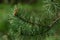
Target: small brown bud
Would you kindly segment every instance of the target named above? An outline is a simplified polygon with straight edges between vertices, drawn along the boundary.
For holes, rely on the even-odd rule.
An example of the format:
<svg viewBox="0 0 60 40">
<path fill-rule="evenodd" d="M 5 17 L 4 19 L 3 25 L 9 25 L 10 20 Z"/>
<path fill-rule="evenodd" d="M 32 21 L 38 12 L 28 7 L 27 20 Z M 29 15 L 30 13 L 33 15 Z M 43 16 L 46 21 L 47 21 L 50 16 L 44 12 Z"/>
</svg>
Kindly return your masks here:
<svg viewBox="0 0 60 40">
<path fill-rule="evenodd" d="M 18 8 L 15 4 L 14 13 L 14 15 L 15 17 L 18 12 Z"/>
</svg>

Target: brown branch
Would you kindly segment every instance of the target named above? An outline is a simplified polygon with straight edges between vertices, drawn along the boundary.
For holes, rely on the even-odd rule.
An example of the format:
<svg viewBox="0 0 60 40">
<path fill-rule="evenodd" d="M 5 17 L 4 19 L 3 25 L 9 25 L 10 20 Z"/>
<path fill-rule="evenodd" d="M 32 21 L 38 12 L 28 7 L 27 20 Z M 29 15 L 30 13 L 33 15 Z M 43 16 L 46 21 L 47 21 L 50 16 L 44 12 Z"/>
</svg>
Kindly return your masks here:
<svg viewBox="0 0 60 40">
<path fill-rule="evenodd" d="M 48 32 L 53 26 L 60 18 L 59 16 L 58 18 L 54 20 L 51 24 L 47 26 L 48 28 L 44 33 Z M 42 33 L 41 32 L 41 34 L 42 34 Z"/>
<path fill-rule="evenodd" d="M 52 22 L 49 26 L 50 27 L 52 27 L 60 18 L 59 16 L 57 19 Z"/>
</svg>

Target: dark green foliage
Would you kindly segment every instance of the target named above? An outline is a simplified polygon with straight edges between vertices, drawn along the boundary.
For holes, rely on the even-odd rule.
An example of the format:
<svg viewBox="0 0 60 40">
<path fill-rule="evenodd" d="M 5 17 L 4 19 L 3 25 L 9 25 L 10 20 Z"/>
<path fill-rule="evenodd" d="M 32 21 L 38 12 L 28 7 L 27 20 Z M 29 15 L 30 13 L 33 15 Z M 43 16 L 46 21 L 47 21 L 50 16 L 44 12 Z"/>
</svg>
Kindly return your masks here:
<svg viewBox="0 0 60 40">
<path fill-rule="evenodd" d="M 6 17 L 7 19 L 5 19 L 5 17 L 3 17 L 1 19 L 0 25 L 1 27 L 0 28 L 2 31 L 4 30 L 5 33 L 5 29 L 8 29 L 8 32 L 7 33 L 9 34 L 9 38 L 10 40 L 20 40 L 21 39 L 21 40 L 43 40 L 46 37 L 46 35 L 53 35 L 54 33 L 59 34 L 59 29 L 58 28 L 60 28 L 60 18 L 59 17 L 60 17 L 60 15 L 59 15 L 60 13 L 58 13 L 60 9 L 59 8 L 60 8 L 60 3 L 59 3 L 59 0 L 58 1 L 57 0 L 54 1 L 54 0 L 38 0 L 38 3 L 36 3 L 36 5 L 28 5 L 28 4 L 18 4 L 18 5 L 16 5 L 18 9 L 18 12 L 16 13 L 16 15 L 14 15 L 14 10 L 16 8 L 12 7 L 12 8 L 9 8 L 9 10 L 7 9 L 9 13 L 8 18 Z M 57 18 L 59 19 L 56 21 Z M 8 28 L 6 28 L 7 26 L 8 25 Z M 56 30 L 58 30 L 57 33 Z M 9 23 L 6 22 L 8 21 Z M 56 3 L 58 3 L 56 4 Z M 3 18 L 3 20 L 2 19 Z M 29 1 L 30 2 L 30 1 Z M 0 7 L 1 7 L 1 6 Z M 55 22 L 54 21 L 55 21 Z M 9 24 L 9 25 L 8 24 Z"/>
<path fill-rule="evenodd" d="M 11 20 L 9 21 L 10 22 L 10 30 L 9 30 L 10 36 L 12 36 L 12 40 L 14 36 L 14 39 L 19 36 L 16 36 L 16 35 L 24 35 L 24 36 L 28 36 L 29 35 L 29 36 L 36 36 L 36 35 L 40 35 L 41 36 L 42 35 L 42 36 L 46 36 L 46 34 L 50 33 L 53 34 L 53 32 L 52 31 L 54 31 L 54 29 L 53 28 L 55 27 L 54 25 L 56 24 L 57 25 L 56 23 L 53 24 L 53 26 L 51 25 L 51 26 L 48 25 L 52 24 L 54 20 L 55 22 L 56 18 L 58 18 L 58 15 L 57 15 L 58 12 L 57 12 L 57 8 L 54 6 L 55 4 L 53 4 L 53 1 L 50 0 L 50 1 L 48 1 L 46 0 L 46 1 L 42 0 L 42 4 L 40 6 L 37 5 L 38 6 L 34 5 L 34 6 L 26 5 L 24 4 L 24 5 L 21 5 L 20 6 L 18 5 L 18 13 L 16 13 L 16 15 L 14 15 L 13 14 L 10 16 Z M 53 29 L 52 31 L 50 31 L 51 30 L 51 28 Z M 35 8 L 34 6 L 36 6 Z M 13 21 L 11 22 L 11 21 Z M 11 32 L 13 32 L 11 33 Z M 18 33 L 20 33 L 18 34 Z M 12 12 L 13 13 L 13 12 Z M 56 21 L 57 22 L 57 21 Z M 15 36 L 16 36 L 16 37 Z"/>
</svg>

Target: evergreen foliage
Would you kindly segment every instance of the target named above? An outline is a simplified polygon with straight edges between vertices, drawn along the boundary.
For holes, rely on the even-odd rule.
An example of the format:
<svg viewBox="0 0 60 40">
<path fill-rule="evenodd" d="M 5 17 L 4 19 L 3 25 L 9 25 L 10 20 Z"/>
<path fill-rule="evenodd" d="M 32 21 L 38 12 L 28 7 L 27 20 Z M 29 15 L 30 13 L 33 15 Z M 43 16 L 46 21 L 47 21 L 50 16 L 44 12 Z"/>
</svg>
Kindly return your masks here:
<svg viewBox="0 0 60 40">
<path fill-rule="evenodd" d="M 9 7 L 9 11 L 8 12 L 10 13 L 8 14 L 8 19 L 7 16 L 4 16 L 5 14 L 3 16 L 1 16 L 2 17 L 1 20 L 0 20 L 1 22 L 0 22 L 0 32 L 1 30 L 3 31 L 6 32 L 5 29 L 8 29 L 8 31 L 7 31 L 7 37 L 8 37 L 7 39 L 9 39 L 9 40 L 44 40 L 46 36 L 46 35 L 49 35 L 52 34 L 53 36 L 54 32 L 56 32 L 56 30 L 58 30 L 57 35 L 59 31 L 58 28 L 60 28 L 60 13 L 59 12 L 60 11 L 59 7 L 60 8 L 60 3 L 59 3 L 60 2 L 59 0 L 57 1 L 57 0 L 38 0 L 38 3 L 36 3 L 35 5 L 32 5 L 32 4 L 18 4 L 18 5 L 16 5 L 13 7 L 12 8 Z M 5 22 L 3 23 L 3 22 Z M 1 28 L 1 27 L 3 27 Z M 4 17 L 3 16 L 4 16 Z M 6 18 L 5 17 L 6 17 Z M 7 19 L 6 19 L 7 18 Z M 8 22 L 8 23 L 7 22 Z M 7 23 L 7 24 L 6 24 Z"/>
</svg>

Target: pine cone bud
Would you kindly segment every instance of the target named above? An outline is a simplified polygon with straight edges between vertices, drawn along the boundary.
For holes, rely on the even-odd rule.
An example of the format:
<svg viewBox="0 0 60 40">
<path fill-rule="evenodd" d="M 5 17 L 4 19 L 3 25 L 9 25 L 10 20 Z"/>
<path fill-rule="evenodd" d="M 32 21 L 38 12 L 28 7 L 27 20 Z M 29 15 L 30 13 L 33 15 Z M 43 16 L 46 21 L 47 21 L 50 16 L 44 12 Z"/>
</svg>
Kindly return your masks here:
<svg viewBox="0 0 60 40">
<path fill-rule="evenodd" d="M 14 16 L 16 16 L 18 12 L 18 8 L 15 4 L 14 12 Z"/>
</svg>

